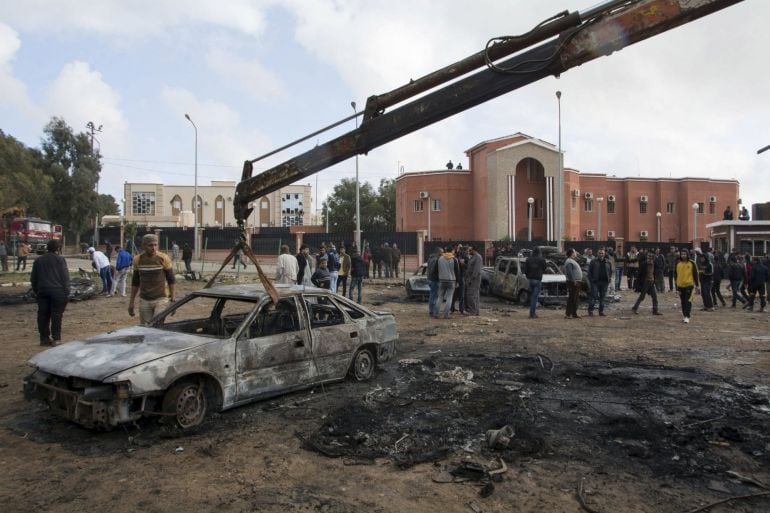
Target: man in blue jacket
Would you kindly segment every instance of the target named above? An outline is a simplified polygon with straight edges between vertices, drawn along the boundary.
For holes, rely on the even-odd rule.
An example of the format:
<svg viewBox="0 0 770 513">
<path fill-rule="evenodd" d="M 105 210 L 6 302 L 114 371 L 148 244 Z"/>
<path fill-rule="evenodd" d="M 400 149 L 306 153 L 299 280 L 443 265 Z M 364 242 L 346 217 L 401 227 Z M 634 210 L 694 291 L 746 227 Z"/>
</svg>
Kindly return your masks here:
<svg viewBox="0 0 770 513">
<path fill-rule="evenodd" d="M 116 275 L 113 284 L 111 294 L 115 296 L 119 284 L 122 298 L 126 296 L 126 286 L 127 276 L 131 266 L 132 266 L 132 256 L 123 247 L 117 247 L 116 266 L 115 264 Z"/>
</svg>

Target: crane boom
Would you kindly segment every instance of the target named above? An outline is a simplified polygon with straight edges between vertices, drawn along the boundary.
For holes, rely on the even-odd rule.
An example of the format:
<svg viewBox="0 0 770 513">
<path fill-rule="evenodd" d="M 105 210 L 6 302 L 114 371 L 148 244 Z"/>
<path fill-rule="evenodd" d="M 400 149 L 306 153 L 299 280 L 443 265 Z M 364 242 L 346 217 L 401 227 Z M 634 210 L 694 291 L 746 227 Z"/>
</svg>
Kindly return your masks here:
<svg viewBox="0 0 770 513">
<path fill-rule="evenodd" d="M 373 149 L 446 118 L 548 76 L 557 76 L 572 68 L 735 4 L 744 0 L 615 0 L 605 2 L 583 12 L 573 13 L 563 12 L 545 21 L 526 34 L 516 37 L 492 39 L 485 50 L 385 94 L 368 98 L 359 127 L 252 177 L 255 159 L 245 161 L 241 181 L 237 187 L 233 203 L 235 216 L 240 228 L 251 213 L 250 202 L 358 154 L 364 154 Z M 385 109 L 451 80 L 457 81 L 386 112 Z M 486 67 L 464 78 L 457 79 L 483 66 Z"/>
</svg>

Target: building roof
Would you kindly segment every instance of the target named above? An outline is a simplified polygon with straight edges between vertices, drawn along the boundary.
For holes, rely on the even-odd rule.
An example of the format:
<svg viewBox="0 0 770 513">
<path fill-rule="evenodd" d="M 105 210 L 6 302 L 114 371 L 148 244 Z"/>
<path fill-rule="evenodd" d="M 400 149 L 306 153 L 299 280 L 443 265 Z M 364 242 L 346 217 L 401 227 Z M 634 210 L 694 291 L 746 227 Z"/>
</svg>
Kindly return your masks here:
<svg viewBox="0 0 770 513">
<path fill-rule="evenodd" d="M 518 142 L 522 143 L 527 142 L 532 142 L 541 145 L 550 149 L 556 148 L 556 146 L 540 139 L 538 139 L 518 131 L 517 133 L 510 135 L 487 140 L 478 143 L 465 151 L 466 155 L 471 153 L 481 147 L 491 143 L 502 141 L 508 139 L 524 139 Z"/>
<path fill-rule="evenodd" d="M 459 169 L 461 170 L 453 169 L 451 170 L 447 169 L 442 170 L 422 171 L 406 172 L 400 175 L 396 179 L 397 182 L 403 178 L 411 178 L 421 176 L 434 176 L 450 174 L 464 174 L 462 175 L 470 174 L 470 169 Z"/>
</svg>

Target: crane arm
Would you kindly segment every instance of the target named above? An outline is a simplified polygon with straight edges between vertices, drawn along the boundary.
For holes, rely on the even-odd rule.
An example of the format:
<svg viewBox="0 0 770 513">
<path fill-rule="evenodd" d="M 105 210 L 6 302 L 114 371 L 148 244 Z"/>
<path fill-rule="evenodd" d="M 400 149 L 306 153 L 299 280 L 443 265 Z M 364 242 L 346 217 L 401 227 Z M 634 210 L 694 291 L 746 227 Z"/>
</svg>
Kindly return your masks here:
<svg viewBox="0 0 770 513">
<path fill-rule="evenodd" d="M 492 39 L 485 50 L 385 94 L 369 98 L 359 127 L 252 177 L 254 163 L 260 159 L 246 160 L 233 202 L 236 220 L 241 228 L 251 212 L 250 202 L 358 154 L 364 154 L 373 149 L 446 118 L 548 76 L 560 74 L 591 60 L 610 54 L 630 45 L 718 11 L 744 0 L 612 0 L 580 13 L 563 12 L 547 20 L 522 36 Z M 451 80 L 457 81 L 386 112 L 385 109 Z M 461 79 L 457 79 L 482 66 L 486 68 Z M 529 47 L 546 40 L 534 48 Z"/>
</svg>

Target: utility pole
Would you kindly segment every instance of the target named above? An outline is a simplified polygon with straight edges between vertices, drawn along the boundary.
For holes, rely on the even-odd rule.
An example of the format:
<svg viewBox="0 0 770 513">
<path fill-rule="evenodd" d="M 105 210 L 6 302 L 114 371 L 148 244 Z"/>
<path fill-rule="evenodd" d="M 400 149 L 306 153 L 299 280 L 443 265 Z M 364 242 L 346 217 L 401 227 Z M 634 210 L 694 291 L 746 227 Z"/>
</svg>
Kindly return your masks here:
<svg viewBox="0 0 770 513">
<path fill-rule="evenodd" d="M 94 224 L 94 229 L 93 242 L 95 248 L 99 243 L 98 221 L 99 217 L 98 207 L 99 193 L 99 176 L 97 173 L 95 186 L 96 196 L 96 208 Z M 94 154 L 94 136 L 95 132 L 102 132 L 103 125 L 96 126 L 91 120 L 85 125 L 89 131 L 90 141 L 90 150 L 92 158 L 97 158 Z"/>
</svg>

